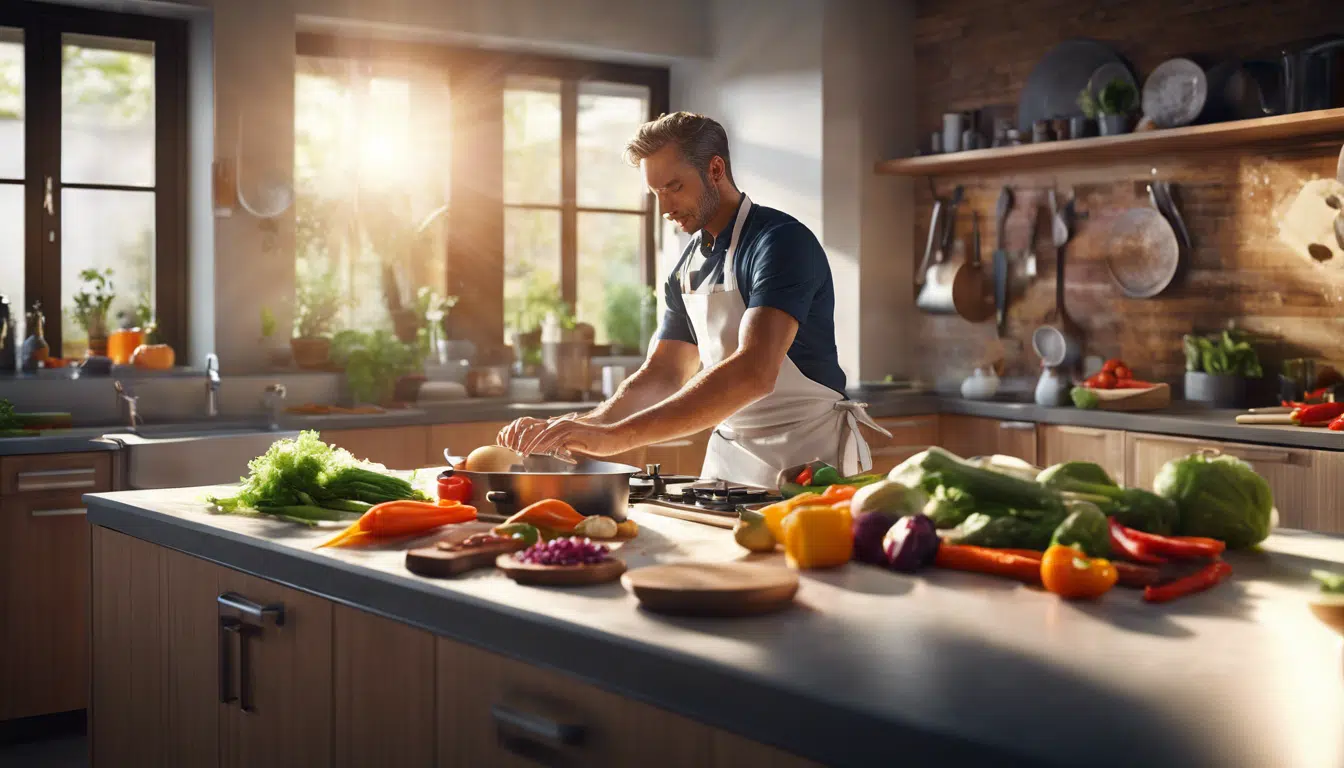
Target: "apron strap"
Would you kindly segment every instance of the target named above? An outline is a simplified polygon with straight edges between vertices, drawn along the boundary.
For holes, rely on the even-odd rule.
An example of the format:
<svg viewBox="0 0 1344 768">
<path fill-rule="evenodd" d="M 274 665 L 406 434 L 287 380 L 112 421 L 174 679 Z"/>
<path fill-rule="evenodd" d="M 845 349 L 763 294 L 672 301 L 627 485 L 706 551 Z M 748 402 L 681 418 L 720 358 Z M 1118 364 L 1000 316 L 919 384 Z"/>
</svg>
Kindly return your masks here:
<svg viewBox="0 0 1344 768">
<path fill-rule="evenodd" d="M 858 427 L 859 423 L 867 426 L 888 438 L 892 437 L 891 433 L 875 422 L 866 412 L 867 403 L 860 403 L 850 400 L 840 400 L 835 403 L 834 409 L 843 412 L 850 434 L 853 438 L 858 452 L 858 467 L 860 472 L 867 472 L 873 465 L 871 450 Z"/>
</svg>

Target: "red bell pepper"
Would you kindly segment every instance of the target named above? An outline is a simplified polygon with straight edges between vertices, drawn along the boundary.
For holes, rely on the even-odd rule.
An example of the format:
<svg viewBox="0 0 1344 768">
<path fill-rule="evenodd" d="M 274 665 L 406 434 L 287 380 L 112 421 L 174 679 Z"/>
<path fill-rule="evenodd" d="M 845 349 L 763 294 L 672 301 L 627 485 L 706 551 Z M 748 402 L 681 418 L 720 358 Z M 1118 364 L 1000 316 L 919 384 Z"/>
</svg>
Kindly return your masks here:
<svg viewBox="0 0 1344 768">
<path fill-rule="evenodd" d="M 1344 402 L 1329 402 L 1295 408 L 1290 417 L 1294 424 L 1305 425 L 1327 423 L 1344 415 Z"/>
<path fill-rule="evenodd" d="M 1158 565 L 1166 562 L 1165 559 L 1149 551 L 1149 549 L 1129 535 L 1130 529 L 1123 527 L 1112 516 L 1109 520 L 1109 529 L 1112 548 L 1129 559 L 1137 562 Z"/>
<path fill-rule="evenodd" d="M 1125 527 L 1112 518 L 1110 521 L 1113 540 L 1117 535 L 1122 539 L 1129 539 L 1146 554 L 1152 556 L 1163 556 L 1187 558 L 1218 557 L 1225 549 L 1225 543 L 1216 539 L 1197 537 L 1160 536 Z"/>
<path fill-rule="evenodd" d="M 813 475 L 813 468 L 809 465 L 802 470 L 795 479 L 796 484 L 805 486 L 810 485 Z"/>
<path fill-rule="evenodd" d="M 1206 590 L 1220 583 L 1231 575 L 1232 569 L 1225 561 L 1217 560 L 1193 574 L 1165 584 L 1145 587 L 1143 597 L 1146 602 L 1166 602 L 1190 594 Z"/>
<path fill-rule="evenodd" d="M 442 501 L 450 501 L 465 504 L 471 501 L 473 492 L 473 486 L 470 478 L 464 475 L 459 475 L 448 472 L 439 475 L 437 479 L 437 490 L 438 498 Z"/>
<path fill-rule="evenodd" d="M 1335 431 L 1344 431 L 1344 416 L 1340 416 L 1331 421 L 1328 425 L 1328 429 Z"/>
</svg>

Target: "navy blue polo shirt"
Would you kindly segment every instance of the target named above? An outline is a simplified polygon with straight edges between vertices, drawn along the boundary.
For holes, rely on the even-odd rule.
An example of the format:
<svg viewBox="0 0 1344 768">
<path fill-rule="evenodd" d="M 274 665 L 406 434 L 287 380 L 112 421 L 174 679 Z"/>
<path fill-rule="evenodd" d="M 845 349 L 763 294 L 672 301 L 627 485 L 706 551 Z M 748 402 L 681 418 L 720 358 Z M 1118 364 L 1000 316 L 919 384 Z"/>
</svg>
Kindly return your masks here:
<svg viewBox="0 0 1344 768">
<path fill-rule="evenodd" d="M 736 286 L 748 308 L 767 306 L 786 312 L 800 324 L 788 356 L 805 376 L 844 395 L 846 377 L 838 362 L 834 324 L 834 288 L 826 254 L 818 240 L 805 225 L 783 212 L 753 203 L 740 233 L 735 265 Z M 691 275 L 693 288 L 708 278 L 723 283 L 723 267 L 731 235 L 731 225 L 717 238 L 709 238 L 702 229 L 692 239 L 665 284 L 666 310 L 657 336 L 661 339 L 697 343 L 684 303 L 679 276 L 683 267 L 699 252 L 705 263 Z M 712 246 L 702 245 L 712 239 Z"/>
</svg>

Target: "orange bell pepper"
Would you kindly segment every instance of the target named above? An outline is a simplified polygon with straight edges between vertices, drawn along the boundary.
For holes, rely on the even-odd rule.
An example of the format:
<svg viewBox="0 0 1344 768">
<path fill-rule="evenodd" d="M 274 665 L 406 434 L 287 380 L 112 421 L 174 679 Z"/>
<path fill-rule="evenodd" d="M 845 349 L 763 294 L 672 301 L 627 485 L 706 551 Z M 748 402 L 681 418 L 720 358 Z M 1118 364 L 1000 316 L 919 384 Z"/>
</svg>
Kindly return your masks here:
<svg viewBox="0 0 1344 768">
<path fill-rule="evenodd" d="M 785 517 L 800 506 L 811 503 L 824 503 L 820 495 L 810 492 L 805 492 L 786 500 L 768 506 L 758 511 L 765 517 L 767 527 L 779 542 L 783 540 L 783 533 L 782 522 Z"/>
<path fill-rule="evenodd" d="M 846 485 L 831 485 L 826 488 L 822 495 L 822 499 L 839 501 L 852 499 L 858 489 L 856 486 Z"/>
<path fill-rule="evenodd" d="M 830 505 L 802 505 L 785 517 L 782 524 L 786 558 L 786 562 L 792 567 L 804 569 L 837 567 L 851 560 L 853 549 L 852 519 L 848 502 Z"/>
<path fill-rule="evenodd" d="M 1041 580 L 1047 590 L 1066 598 L 1096 599 L 1110 590 L 1118 581 L 1118 570 L 1108 560 L 1100 558 L 1089 558 L 1079 550 L 1069 546 L 1056 544 L 1048 548 L 1042 558 L 1040 568 Z"/>
<path fill-rule="evenodd" d="M 544 499 L 526 507 L 506 520 L 504 524 L 527 523 L 539 528 L 565 533 L 572 532 L 585 517 L 568 504 L 560 499 Z"/>
</svg>

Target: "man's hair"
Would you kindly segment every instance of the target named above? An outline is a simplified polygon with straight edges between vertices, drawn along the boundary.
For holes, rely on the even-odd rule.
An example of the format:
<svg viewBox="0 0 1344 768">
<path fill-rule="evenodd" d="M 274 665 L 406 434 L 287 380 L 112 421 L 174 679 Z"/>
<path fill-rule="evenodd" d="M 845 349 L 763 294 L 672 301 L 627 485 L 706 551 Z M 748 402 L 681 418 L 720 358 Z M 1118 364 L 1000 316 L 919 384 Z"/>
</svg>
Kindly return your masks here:
<svg viewBox="0 0 1344 768">
<path fill-rule="evenodd" d="M 624 152 L 626 161 L 633 166 L 670 144 L 675 144 L 685 161 L 697 170 L 703 179 L 708 180 L 708 171 L 711 159 L 716 155 L 724 159 L 725 175 L 729 183 L 733 183 L 727 135 L 722 125 L 716 121 L 703 115 L 682 111 L 661 116 L 640 126 L 635 135 L 627 144 Z"/>
</svg>

